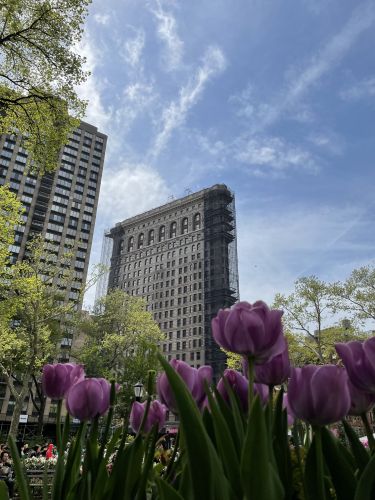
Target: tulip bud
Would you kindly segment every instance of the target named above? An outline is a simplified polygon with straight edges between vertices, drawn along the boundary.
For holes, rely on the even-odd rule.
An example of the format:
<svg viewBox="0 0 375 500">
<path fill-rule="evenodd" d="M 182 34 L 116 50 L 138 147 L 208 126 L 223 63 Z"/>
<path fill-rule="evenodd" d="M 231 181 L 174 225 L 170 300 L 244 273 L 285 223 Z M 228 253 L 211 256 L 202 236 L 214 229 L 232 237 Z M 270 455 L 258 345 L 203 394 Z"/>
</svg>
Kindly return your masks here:
<svg viewBox="0 0 375 500">
<path fill-rule="evenodd" d="M 161 403 L 157 399 L 151 402 L 143 430 L 146 434 L 150 431 L 155 424 L 157 424 L 158 432 L 163 427 L 165 423 L 166 415 L 167 408 Z M 130 424 L 134 432 L 139 432 L 143 418 L 147 403 L 146 401 L 142 403 L 138 402 L 134 402 L 132 406 L 130 417 Z"/>
<path fill-rule="evenodd" d="M 357 388 L 349 379 L 348 381 L 348 385 L 350 393 L 351 401 L 351 405 L 349 411 L 349 415 L 359 416 L 364 414 L 371 410 L 375 403 L 375 394 L 362 391 L 362 390 Z"/>
<path fill-rule="evenodd" d="M 350 407 L 350 396 L 348 384 L 348 377 L 345 370 L 335 365 L 328 365 L 322 366 L 308 365 L 301 368 L 292 368 L 291 378 L 288 385 L 288 402 L 293 413 L 296 417 L 306 421 L 313 425 L 319 426 L 334 423 L 340 420 L 347 415 Z"/>
<path fill-rule="evenodd" d="M 226 369 L 223 374 L 225 379 L 232 389 L 234 393 L 238 396 L 239 400 L 244 411 L 247 411 L 248 407 L 248 380 L 242 374 L 235 370 L 230 369 Z M 254 393 L 259 395 L 259 396 L 263 405 L 267 402 L 269 393 L 268 387 L 262 384 L 254 384 Z M 218 391 L 225 401 L 229 402 L 230 401 L 225 382 L 222 377 L 218 382 L 217 387 Z"/>
<path fill-rule="evenodd" d="M 98 416 L 102 416 L 109 409 L 110 400 L 111 384 L 106 380 L 102 378 L 88 378 L 71 387 L 68 392 L 66 399 L 66 406 L 70 415 L 82 421 L 90 420 Z"/>
<path fill-rule="evenodd" d="M 218 314 L 212 321 L 212 332 L 215 340 L 222 348 L 242 355 L 254 357 L 256 363 L 266 362 L 282 352 L 285 347 L 281 318 L 283 312 L 279 310 L 270 310 L 264 302 L 258 301 L 252 305 L 246 302 L 240 302 L 236 304 L 230 309 L 220 310 Z"/>
<path fill-rule="evenodd" d="M 355 341 L 344 343 L 337 343 L 335 346 L 337 352 L 341 358 L 351 381 L 355 386 L 364 391 L 375 393 L 375 336 L 363 342 Z"/>
<path fill-rule="evenodd" d="M 85 376 L 83 366 L 69 363 L 62 364 L 58 363 L 59 364 L 47 364 L 43 366 L 42 383 L 43 392 L 47 397 L 58 400 L 63 398 L 71 386 L 83 380 Z"/>
</svg>

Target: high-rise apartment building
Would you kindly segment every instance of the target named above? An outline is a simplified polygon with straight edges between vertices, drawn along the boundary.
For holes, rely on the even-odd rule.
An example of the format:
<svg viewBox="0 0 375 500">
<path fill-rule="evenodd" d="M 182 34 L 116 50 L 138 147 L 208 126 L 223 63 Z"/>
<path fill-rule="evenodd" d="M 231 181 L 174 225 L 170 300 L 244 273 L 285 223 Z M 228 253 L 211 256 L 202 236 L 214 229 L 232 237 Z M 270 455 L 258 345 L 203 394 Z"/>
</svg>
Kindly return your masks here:
<svg viewBox="0 0 375 500">
<path fill-rule="evenodd" d="M 196 367 L 206 364 L 212 365 L 216 377 L 225 367 L 225 357 L 211 337 L 211 320 L 220 308 L 232 306 L 239 298 L 234 194 L 224 185 L 217 184 L 116 224 L 110 231 L 113 244 L 109 282 L 109 288 L 120 288 L 133 295 L 142 296 L 167 337 L 162 347 L 167 359 L 178 358 Z"/>
<path fill-rule="evenodd" d="M 107 137 L 90 124 L 83 122 L 71 134 L 68 144 L 61 151 L 57 171 L 39 177 L 26 171 L 27 151 L 20 146 L 20 136 L 0 136 L 0 185 L 7 184 L 21 201 L 25 209 L 24 217 L 24 225 L 17 227 L 14 243 L 11 248 L 13 263 L 24 258 L 27 243 L 35 234 L 40 234 L 48 241 L 55 243 L 54 248 L 57 264 L 68 250 L 73 253 L 74 278 L 66 292 L 66 300 L 76 300 L 86 280 L 99 194 Z M 0 422 L 9 420 L 13 410 L 11 398 L 5 384 L 0 383 Z M 62 359 L 68 360 L 72 340 L 71 335 L 61 339 Z M 25 403 L 25 414 L 32 413 L 31 401 Z"/>
</svg>

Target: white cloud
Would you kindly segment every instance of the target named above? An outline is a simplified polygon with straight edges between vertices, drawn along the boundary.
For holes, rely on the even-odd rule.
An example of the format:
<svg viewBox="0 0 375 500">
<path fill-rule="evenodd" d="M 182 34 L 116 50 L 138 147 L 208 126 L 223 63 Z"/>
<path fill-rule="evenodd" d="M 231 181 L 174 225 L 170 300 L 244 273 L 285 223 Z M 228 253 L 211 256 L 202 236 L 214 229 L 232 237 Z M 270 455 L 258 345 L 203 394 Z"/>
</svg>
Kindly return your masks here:
<svg viewBox="0 0 375 500">
<path fill-rule="evenodd" d="M 359 208 L 347 206 L 339 210 L 335 206 L 318 206 L 313 210 L 298 205 L 284 210 L 280 209 L 271 214 L 252 210 L 238 210 L 239 215 L 237 225 L 241 299 L 252 301 L 261 299 L 271 302 L 276 292 L 288 293 L 292 290 L 294 281 L 299 277 L 318 273 L 321 278 L 329 280 L 342 279 L 343 275 L 359 264 L 366 262 L 365 257 L 361 260 L 357 248 L 353 249 L 348 233 L 357 222 L 362 212 Z M 340 251 L 346 251 L 345 256 L 340 258 Z M 252 215 L 247 216 L 241 215 L 247 212 Z"/>
<path fill-rule="evenodd" d="M 334 155 L 339 155 L 343 154 L 344 148 L 344 143 L 342 138 L 337 134 L 332 131 L 321 131 L 312 133 L 309 137 L 309 141 L 320 149 L 325 150 Z"/>
<path fill-rule="evenodd" d="M 147 111 L 156 100 L 157 96 L 153 82 L 145 82 L 140 81 L 127 85 L 124 89 L 114 116 L 115 123 L 117 124 L 121 131 L 122 136 L 129 131 L 137 118 Z"/>
<path fill-rule="evenodd" d="M 103 14 L 97 13 L 93 16 L 95 20 L 98 24 L 100 24 L 106 26 L 109 24 L 110 19 L 110 15 L 108 14 Z"/>
<path fill-rule="evenodd" d="M 246 140 L 242 139 L 237 140 L 234 146 L 235 150 L 234 157 L 239 161 L 254 167 L 266 167 L 280 173 L 286 169 L 295 168 L 307 170 L 311 172 L 316 172 L 318 168 L 317 164 L 311 153 L 297 146 L 290 144 L 278 137 L 252 137 Z M 261 175 L 264 173 L 261 169 L 255 168 L 254 173 Z"/>
<path fill-rule="evenodd" d="M 262 132 L 285 115 L 290 116 L 291 112 L 297 105 L 295 118 L 299 118 L 311 120 L 311 115 L 305 107 L 302 117 L 298 110 L 301 100 L 313 86 L 319 82 L 323 76 L 332 71 L 341 61 L 363 32 L 370 28 L 375 23 L 375 7 L 374 2 L 366 2 L 359 5 L 353 12 L 346 24 L 315 54 L 311 58 L 309 63 L 304 67 L 295 67 L 288 71 L 286 78 L 286 85 L 284 89 L 273 101 L 259 104 L 254 98 L 252 86 L 248 86 L 244 91 L 237 96 L 233 96 L 229 99 L 242 107 L 239 113 L 252 119 L 252 132 Z"/>
<path fill-rule="evenodd" d="M 142 54 L 145 44 L 145 32 L 141 29 L 135 29 L 133 28 L 135 32 L 135 36 L 126 40 L 123 44 L 121 49 L 120 54 L 127 64 L 134 68 L 138 66 L 140 62 Z"/>
<path fill-rule="evenodd" d="M 175 18 L 172 13 L 164 10 L 160 0 L 155 0 L 155 6 L 150 7 L 150 10 L 157 20 L 157 33 L 161 41 L 165 44 L 166 48 L 164 60 L 166 64 L 166 69 L 171 70 L 177 69 L 180 65 L 182 59 L 184 47 L 183 41 L 179 38 L 177 28 L 177 23 Z"/>
<path fill-rule="evenodd" d="M 96 76 L 96 68 L 100 65 L 103 54 L 90 35 L 87 29 L 78 47 L 80 54 L 87 59 L 84 69 L 91 73 L 87 80 L 77 88 L 77 92 L 80 98 L 88 101 L 88 105 L 86 111 L 85 120 L 93 125 L 98 127 L 100 131 L 105 133 L 112 116 L 112 110 L 104 107 L 101 94 L 106 87 L 106 81 Z"/>
<path fill-rule="evenodd" d="M 361 99 L 370 97 L 371 98 L 375 97 L 375 75 L 358 82 L 354 85 L 341 91 L 340 96 L 343 100 L 348 101 L 356 101 Z"/>
<path fill-rule="evenodd" d="M 121 164 L 116 172 L 104 170 L 99 201 L 98 213 L 102 219 L 105 219 L 107 226 L 115 223 L 137 214 L 158 206 L 166 202 L 169 195 L 169 190 L 165 182 L 159 174 L 149 166 L 140 164 L 134 165 L 125 162 Z"/>
<path fill-rule="evenodd" d="M 156 157 L 163 150 L 170 138 L 173 131 L 183 124 L 190 109 L 194 106 L 201 96 L 208 82 L 214 77 L 224 70 L 226 66 L 226 59 L 219 47 L 211 46 L 206 51 L 201 65 L 199 66 L 194 75 L 185 86 L 180 89 L 179 99 L 171 103 L 163 112 L 161 119 L 161 129 L 155 139 L 153 147 L 150 153 L 152 157 Z"/>
</svg>

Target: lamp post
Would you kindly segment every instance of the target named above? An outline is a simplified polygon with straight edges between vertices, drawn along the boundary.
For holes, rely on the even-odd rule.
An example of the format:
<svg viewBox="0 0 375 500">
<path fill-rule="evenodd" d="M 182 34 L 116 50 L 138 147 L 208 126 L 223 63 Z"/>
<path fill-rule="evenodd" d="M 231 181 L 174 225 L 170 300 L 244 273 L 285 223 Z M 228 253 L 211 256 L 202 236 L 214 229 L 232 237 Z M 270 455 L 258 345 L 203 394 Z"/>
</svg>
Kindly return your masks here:
<svg viewBox="0 0 375 500">
<path fill-rule="evenodd" d="M 143 390 L 144 386 L 143 386 L 142 382 L 138 381 L 134 386 L 134 390 L 135 400 L 139 402 L 141 399 L 143 395 Z"/>
</svg>

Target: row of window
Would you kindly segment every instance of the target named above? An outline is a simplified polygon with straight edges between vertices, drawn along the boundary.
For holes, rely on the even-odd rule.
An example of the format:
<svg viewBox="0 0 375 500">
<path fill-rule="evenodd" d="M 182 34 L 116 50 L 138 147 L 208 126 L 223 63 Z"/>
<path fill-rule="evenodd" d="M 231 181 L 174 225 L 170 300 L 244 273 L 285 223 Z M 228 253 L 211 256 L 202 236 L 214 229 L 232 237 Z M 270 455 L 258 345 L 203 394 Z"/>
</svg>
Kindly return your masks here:
<svg viewBox="0 0 375 500">
<path fill-rule="evenodd" d="M 181 220 L 180 231 L 181 235 L 188 233 L 189 227 L 189 222 L 187 216 Z M 200 213 L 196 213 L 193 218 L 193 231 L 201 229 L 201 217 Z M 177 236 L 177 221 L 172 221 L 169 226 L 169 238 L 173 238 Z M 159 226 L 158 235 L 158 242 L 165 241 L 166 235 L 166 225 Z M 155 230 L 153 229 L 148 230 L 147 245 L 151 245 L 155 243 Z M 138 235 L 137 245 L 137 249 L 143 248 L 145 244 L 145 235 L 143 232 Z M 134 250 L 134 245 L 135 243 L 134 236 L 130 236 L 128 240 L 127 251 L 129 252 Z M 120 240 L 120 251 L 124 250 L 124 240 Z"/>
</svg>

